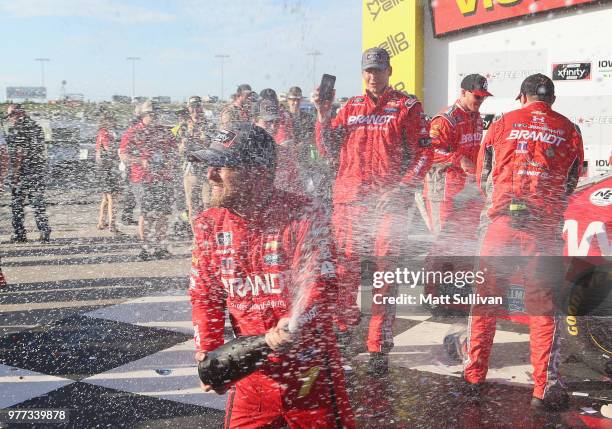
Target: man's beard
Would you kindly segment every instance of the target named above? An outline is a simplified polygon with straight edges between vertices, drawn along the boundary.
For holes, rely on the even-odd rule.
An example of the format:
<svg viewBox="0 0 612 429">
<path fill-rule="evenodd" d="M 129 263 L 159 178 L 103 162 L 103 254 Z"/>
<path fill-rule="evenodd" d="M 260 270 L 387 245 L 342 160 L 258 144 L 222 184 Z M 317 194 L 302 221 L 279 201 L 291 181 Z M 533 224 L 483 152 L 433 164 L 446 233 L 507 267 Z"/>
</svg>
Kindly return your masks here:
<svg viewBox="0 0 612 429">
<path fill-rule="evenodd" d="M 238 204 L 238 203 L 242 198 L 242 192 L 238 190 L 228 190 L 225 186 L 221 185 L 220 188 L 221 188 L 220 192 L 212 192 L 212 186 L 210 193 L 210 206 L 218 208 L 235 208 Z"/>
</svg>

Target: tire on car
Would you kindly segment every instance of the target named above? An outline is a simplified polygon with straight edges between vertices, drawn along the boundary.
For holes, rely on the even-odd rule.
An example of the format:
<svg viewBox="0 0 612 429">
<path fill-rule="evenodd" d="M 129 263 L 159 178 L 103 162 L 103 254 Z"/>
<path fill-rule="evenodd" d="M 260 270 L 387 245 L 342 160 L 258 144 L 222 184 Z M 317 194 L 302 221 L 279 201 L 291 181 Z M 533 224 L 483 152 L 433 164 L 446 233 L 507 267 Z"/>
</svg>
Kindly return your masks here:
<svg viewBox="0 0 612 429">
<path fill-rule="evenodd" d="M 564 305 L 563 325 L 565 342 L 567 348 L 566 353 L 574 356 L 596 372 L 612 376 L 612 265 L 606 266 L 596 266 L 591 269 L 580 274 L 570 281 L 570 287 Z"/>
</svg>

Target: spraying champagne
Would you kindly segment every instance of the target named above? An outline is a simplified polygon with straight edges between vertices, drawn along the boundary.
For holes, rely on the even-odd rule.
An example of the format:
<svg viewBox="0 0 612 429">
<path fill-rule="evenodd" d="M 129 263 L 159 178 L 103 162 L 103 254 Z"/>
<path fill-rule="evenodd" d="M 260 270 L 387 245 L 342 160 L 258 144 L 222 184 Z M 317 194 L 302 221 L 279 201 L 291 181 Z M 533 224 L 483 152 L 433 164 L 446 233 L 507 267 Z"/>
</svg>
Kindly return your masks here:
<svg viewBox="0 0 612 429">
<path fill-rule="evenodd" d="M 244 378 L 258 369 L 266 360 L 272 349 L 266 340 L 266 334 L 251 336 L 242 336 L 232 340 L 212 351 L 207 353 L 205 358 L 198 365 L 198 374 L 201 381 L 206 385 L 212 386 L 213 390 L 220 390 L 232 383 Z M 293 289 L 290 314 L 288 324 L 280 328 L 291 335 L 293 341 L 297 338 L 302 326 L 317 315 L 317 306 L 314 302 L 309 305 L 310 297 L 309 291 L 312 284 L 316 279 L 315 271 L 321 268 L 313 263 L 315 259 L 311 258 L 313 250 L 311 247 L 321 239 L 321 234 L 327 233 L 328 229 L 315 224 L 321 219 L 312 218 L 314 224 L 308 239 L 304 240 L 299 262 L 289 272 Z M 318 209 L 313 208 L 314 213 Z"/>
<path fill-rule="evenodd" d="M 266 334 L 251 336 L 242 336 L 232 340 L 212 351 L 207 353 L 205 358 L 198 365 L 198 374 L 201 381 L 206 385 L 212 386 L 213 390 L 221 390 L 228 385 L 245 377 L 255 371 L 264 363 L 268 356 L 273 351 L 266 339 Z M 298 287 L 296 292 L 292 315 L 287 326 L 280 328 L 295 337 L 301 325 L 316 313 L 316 305 L 312 306 L 308 312 L 304 312 L 305 307 L 304 302 L 307 294 L 302 288 Z M 303 278 L 298 284 L 304 285 L 307 279 Z"/>
</svg>

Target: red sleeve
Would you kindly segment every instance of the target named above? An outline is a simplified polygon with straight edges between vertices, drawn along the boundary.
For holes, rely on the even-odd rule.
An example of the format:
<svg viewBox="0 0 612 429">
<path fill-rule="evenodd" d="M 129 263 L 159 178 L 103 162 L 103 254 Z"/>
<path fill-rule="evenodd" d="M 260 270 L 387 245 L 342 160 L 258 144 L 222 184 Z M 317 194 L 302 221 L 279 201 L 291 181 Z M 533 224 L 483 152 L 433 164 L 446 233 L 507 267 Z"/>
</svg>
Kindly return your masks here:
<svg viewBox="0 0 612 429">
<path fill-rule="evenodd" d="M 324 157 L 334 157 L 336 153 L 339 153 L 339 148 L 345 135 L 347 120 L 347 112 L 346 105 L 338 111 L 337 115 L 334 119 L 327 118 L 322 122 L 316 121 L 315 130 L 315 141 L 319 154 Z"/>
<path fill-rule="evenodd" d="M 100 129 L 96 138 L 96 149 L 97 153 L 101 149 L 107 150 L 110 146 L 110 135 L 107 130 L 102 128 L 103 129 Z"/>
<path fill-rule="evenodd" d="M 129 151 L 128 146 L 130 146 L 133 133 L 134 133 L 134 127 L 132 126 L 125 131 L 121 138 L 119 148 L 119 153 L 121 154 L 125 154 Z"/>
<path fill-rule="evenodd" d="M 294 141 L 293 125 L 291 120 L 289 116 L 283 108 L 280 112 L 279 126 L 275 138 L 276 143 L 282 145 Z"/>
<path fill-rule="evenodd" d="M 299 336 L 303 336 L 316 330 L 318 326 L 329 325 L 335 313 L 336 302 L 341 298 L 337 292 L 335 260 L 336 255 L 332 240 L 332 235 L 329 220 L 329 215 L 325 209 L 319 206 L 314 206 L 309 208 L 300 221 L 296 224 L 296 242 L 291 269 L 294 295 L 292 301 L 290 330 Z"/>
<path fill-rule="evenodd" d="M 428 133 L 427 121 L 420 102 L 412 102 L 411 106 L 409 107 L 404 125 L 404 129 L 407 148 L 410 153 L 410 161 L 407 166 L 407 170 L 400 183 L 411 186 L 419 186 L 430 167 L 433 159 L 433 154 Z"/>
<path fill-rule="evenodd" d="M 430 129 L 430 135 L 432 147 L 436 164 L 457 164 L 460 157 L 458 157 L 455 131 L 454 129 L 447 119 L 442 116 L 436 116 L 432 121 Z"/>
<path fill-rule="evenodd" d="M 195 346 L 197 351 L 211 351 L 224 344 L 224 314 L 226 298 L 224 289 L 214 274 L 212 241 L 202 214 L 195 222 L 194 226 L 196 243 L 192 256 L 189 291 L 192 307 L 192 320 L 194 331 Z"/>
</svg>

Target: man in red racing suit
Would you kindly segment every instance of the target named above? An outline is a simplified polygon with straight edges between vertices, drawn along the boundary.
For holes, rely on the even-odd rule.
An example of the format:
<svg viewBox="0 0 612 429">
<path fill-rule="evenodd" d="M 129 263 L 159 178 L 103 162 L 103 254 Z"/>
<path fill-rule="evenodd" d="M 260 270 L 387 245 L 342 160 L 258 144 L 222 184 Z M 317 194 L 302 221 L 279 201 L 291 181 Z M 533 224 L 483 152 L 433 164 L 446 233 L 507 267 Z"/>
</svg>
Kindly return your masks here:
<svg viewBox="0 0 612 429">
<path fill-rule="evenodd" d="M 430 128 L 430 135 L 433 152 L 433 164 L 426 177 L 423 195 L 427 209 L 429 227 L 434 234 L 440 234 L 448 220 L 452 225 L 453 233 L 463 232 L 467 239 L 472 239 L 478 225 L 482 202 L 478 195 L 473 195 L 473 198 L 461 198 L 464 188 L 471 190 L 476 188 L 474 177 L 477 157 L 483 133 L 483 121 L 479 112 L 481 105 L 487 97 L 492 95 L 487 88 L 487 81 L 485 77 L 477 74 L 469 74 L 462 80 L 460 98 L 454 103 L 432 118 Z"/>
<path fill-rule="evenodd" d="M 524 257 L 516 269 L 525 274 L 525 306 L 529 315 L 531 359 L 533 370 L 534 390 L 531 404 L 533 408 L 562 408 L 567 402 L 567 394 L 558 388 L 558 337 L 555 324 L 561 319 L 555 317 L 553 288 L 560 286 L 555 280 L 556 269 L 548 264 L 546 256 L 561 256 L 560 227 L 568 196 L 574 191 L 580 172 L 583 159 L 582 138 L 577 127 L 564 116 L 552 110 L 551 106 L 555 99 L 553 82 L 541 73 L 525 78 L 519 96 L 522 108 L 506 114 L 492 124 L 481 146 L 477 164 L 477 179 L 487 198 L 486 215 L 482 227 L 479 269 L 487 273 L 485 283 L 476 287 L 476 293 L 487 296 L 504 296 L 504 288 L 515 271 L 508 268 L 512 256 Z M 468 330 L 467 355 L 464 370 L 464 378 L 468 383 L 477 384 L 485 382 L 497 317 L 505 313 L 495 305 L 479 304 L 472 306 Z"/>
<path fill-rule="evenodd" d="M 322 211 L 313 208 L 306 199 L 274 188 L 275 144 L 271 136 L 258 126 L 246 125 L 241 129 L 220 132 L 210 148 L 194 153 L 194 158 L 209 164 L 208 177 L 212 190 L 211 207 L 196 218 L 194 226 L 196 245 L 192 259 L 190 291 L 193 313 L 193 321 L 198 360 L 224 343 L 224 310 L 228 311 L 235 336 L 244 336 L 266 334 L 266 340 L 274 352 L 257 371 L 235 383 L 231 388 L 227 402 L 225 428 L 289 427 L 309 428 L 354 427 L 353 417 L 345 390 L 343 370 L 332 327 L 332 315 L 336 310 L 337 291 L 331 230 Z M 284 331 L 290 316 L 296 324 L 297 330 L 289 323 L 290 335 Z"/>
<path fill-rule="evenodd" d="M 414 193 L 430 166 L 431 153 L 425 117 L 419 99 L 388 87 L 391 71 L 388 52 L 380 48 L 372 48 L 365 51 L 362 58 L 362 76 L 366 85 L 366 94 L 350 99 L 332 121 L 330 112 L 331 100 L 319 100 L 319 89 L 315 90 L 313 101 L 318 112 L 316 128 L 316 142 L 321 155 L 331 157 L 337 164 L 337 175 L 333 191 L 333 209 L 332 224 L 339 255 L 338 273 L 341 293 L 345 298 L 346 309 L 338 322 L 339 329 L 343 330 L 357 321 L 356 298 L 361 279 L 360 257 L 365 256 L 376 256 L 381 263 L 381 257 L 398 256 L 406 247 L 407 228 L 414 210 Z M 395 314 L 395 306 L 373 303 L 366 346 L 371 355 L 371 368 L 376 372 L 386 372 L 386 354 L 393 346 L 392 326 Z M 386 285 L 377 292 L 384 296 L 394 294 L 393 285 Z M 378 265 L 377 270 L 384 271 L 389 269 Z"/>
</svg>

